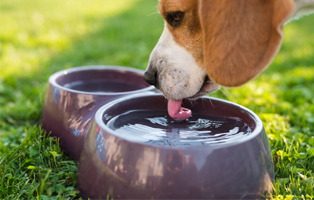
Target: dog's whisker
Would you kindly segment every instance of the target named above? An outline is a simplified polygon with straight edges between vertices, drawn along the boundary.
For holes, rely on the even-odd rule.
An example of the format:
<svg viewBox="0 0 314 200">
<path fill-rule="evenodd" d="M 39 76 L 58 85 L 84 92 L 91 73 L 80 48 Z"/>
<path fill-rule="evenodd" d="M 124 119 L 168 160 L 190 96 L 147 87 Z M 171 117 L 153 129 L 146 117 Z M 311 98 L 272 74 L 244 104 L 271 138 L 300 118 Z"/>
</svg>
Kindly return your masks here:
<svg viewBox="0 0 314 200">
<path fill-rule="evenodd" d="M 221 88 L 218 89 L 221 90 L 223 94 L 227 97 L 228 100 L 230 100 L 230 99 L 226 92 Z"/>
<path fill-rule="evenodd" d="M 215 108 L 215 107 L 211 99 L 209 97 L 208 100 L 209 101 L 214 108 Z M 207 98 L 205 99 L 204 97 L 204 102 L 205 100 L 206 102 Z M 203 103 L 203 105 L 204 105 L 204 104 Z"/>
<path fill-rule="evenodd" d="M 158 10 L 157 12 L 153 12 L 153 13 L 147 15 L 146 17 L 148 17 L 155 14 L 159 14 Z"/>
<path fill-rule="evenodd" d="M 193 100 L 192 99 L 188 99 L 191 105 L 191 107 L 194 107 L 195 105 Z"/>
<path fill-rule="evenodd" d="M 213 107 L 215 108 L 215 107 L 211 99 L 209 99 L 210 102 Z"/>
</svg>

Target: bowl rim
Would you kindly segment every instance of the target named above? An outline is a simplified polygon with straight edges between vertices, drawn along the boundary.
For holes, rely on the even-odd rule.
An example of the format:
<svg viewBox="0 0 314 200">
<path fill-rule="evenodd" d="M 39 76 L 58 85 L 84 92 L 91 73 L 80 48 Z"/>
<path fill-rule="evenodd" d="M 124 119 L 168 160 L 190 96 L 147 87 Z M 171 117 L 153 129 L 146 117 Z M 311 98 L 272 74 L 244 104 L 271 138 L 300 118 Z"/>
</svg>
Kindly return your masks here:
<svg viewBox="0 0 314 200">
<path fill-rule="evenodd" d="M 56 81 L 57 78 L 63 75 L 66 75 L 70 73 L 83 71 L 94 70 L 110 70 L 125 71 L 137 73 L 143 75 L 145 71 L 138 69 L 124 66 L 104 65 L 92 65 L 90 66 L 80 66 L 62 70 L 57 72 L 53 74 L 49 77 L 49 83 L 54 87 L 68 92 L 80 94 L 97 95 L 123 95 L 136 93 L 150 91 L 154 89 L 155 87 L 151 85 L 147 87 L 141 89 L 123 92 L 89 92 L 71 89 L 70 89 L 59 84 Z"/>
<path fill-rule="evenodd" d="M 98 109 L 94 117 L 96 125 L 97 125 L 108 133 L 129 143 L 134 143 L 148 147 L 152 148 L 163 149 L 183 150 L 188 149 L 204 149 L 202 148 L 211 149 L 216 149 L 229 147 L 245 143 L 261 134 L 264 128 L 263 124 L 260 118 L 252 111 L 245 107 L 235 103 L 225 100 L 213 97 L 206 96 L 200 97 L 202 98 L 209 99 L 232 105 L 241 109 L 247 112 L 251 117 L 255 121 L 256 125 L 255 129 L 247 136 L 241 139 L 226 143 L 212 145 L 196 146 L 175 146 L 157 145 L 132 141 L 129 140 L 118 135 L 103 122 L 103 116 L 106 110 L 107 110 L 114 105 L 121 102 L 126 101 L 137 98 L 152 96 L 160 97 L 163 96 L 161 93 L 138 93 L 140 94 L 129 95 L 115 100 L 106 104 Z"/>
</svg>

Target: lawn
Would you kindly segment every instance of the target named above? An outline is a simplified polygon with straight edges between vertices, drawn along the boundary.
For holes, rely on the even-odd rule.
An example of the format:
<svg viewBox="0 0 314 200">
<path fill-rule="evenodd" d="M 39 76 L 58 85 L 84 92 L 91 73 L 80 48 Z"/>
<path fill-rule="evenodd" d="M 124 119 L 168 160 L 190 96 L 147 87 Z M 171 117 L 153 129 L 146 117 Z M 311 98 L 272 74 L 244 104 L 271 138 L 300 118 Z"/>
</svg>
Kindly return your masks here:
<svg viewBox="0 0 314 200">
<path fill-rule="evenodd" d="M 0 62 L 0 199 L 73 199 L 80 193 L 75 189 L 77 165 L 60 150 L 57 140 L 47 137 L 40 127 L 40 116 L 48 78 L 53 73 L 66 68 L 90 65 L 117 65 L 145 69 L 151 51 L 158 40 L 163 28 L 163 21 L 157 13 L 157 1 L 139 0 L 65 0 L 1 0 L 0 5 L 0 37 L 1 41 Z M 288 24 L 284 28 L 285 37 L 280 51 L 270 66 L 254 80 L 239 88 L 224 88 L 210 95 L 238 103 L 249 108 L 262 119 L 270 142 L 275 168 L 274 193 L 268 198 L 279 199 L 314 199 L 314 55 L 314 14 Z"/>
</svg>

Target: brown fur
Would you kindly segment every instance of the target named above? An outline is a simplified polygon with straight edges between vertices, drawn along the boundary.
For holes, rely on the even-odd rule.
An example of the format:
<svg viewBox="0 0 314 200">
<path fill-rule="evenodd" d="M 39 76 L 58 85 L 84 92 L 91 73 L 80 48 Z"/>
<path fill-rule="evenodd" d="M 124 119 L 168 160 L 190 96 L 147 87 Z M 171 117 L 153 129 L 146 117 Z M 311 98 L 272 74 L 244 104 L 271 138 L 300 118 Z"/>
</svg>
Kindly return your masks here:
<svg viewBox="0 0 314 200">
<path fill-rule="evenodd" d="M 279 49 L 282 39 L 282 28 L 283 24 L 294 11 L 294 4 L 292 0 L 161 0 L 159 6 L 160 14 L 166 19 L 167 12 L 181 11 L 186 13 L 181 25 L 177 28 L 173 28 L 167 24 L 168 28 L 176 42 L 190 52 L 198 64 L 201 68 L 206 67 L 208 74 L 213 81 L 223 86 L 239 86 L 249 81 L 261 72 L 271 61 Z"/>
<path fill-rule="evenodd" d="M 174 41 L 191 53 L 194 58 L 196 62 L 200 67 L 204 67 L 203 52 L 203 41 L 202 32 L 198 15 L 198 1 L 192 0 L 191 1 L 187 0 L 161 0 L 159 6 L 159 11 L 162 17 L 166 20 L 167 13 L 178 11 L 181 11 L 185 13 L 184 18 L 181 25 L 177 28 L 172 28 L 168 23 L 167 26 L 173 37 Z"/>
</svg>

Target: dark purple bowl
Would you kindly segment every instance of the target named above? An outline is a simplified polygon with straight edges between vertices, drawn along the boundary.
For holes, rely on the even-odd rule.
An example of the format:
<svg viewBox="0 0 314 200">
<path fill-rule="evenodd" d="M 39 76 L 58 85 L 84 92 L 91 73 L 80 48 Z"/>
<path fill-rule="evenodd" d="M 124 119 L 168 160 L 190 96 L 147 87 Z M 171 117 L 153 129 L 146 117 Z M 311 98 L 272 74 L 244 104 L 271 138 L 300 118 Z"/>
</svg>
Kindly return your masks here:
<svg viewBox="0 0 314 200">
<path fill-rule="evenodd" d="M 109 196 L 115 199 L 247 199 L 260 198 L 272 189 L 271 184 L 274 177 L 274 170 L 269 143 L 261 120 L 251 111 L 239 105 L 220 99 L 205 97 L 192 102 L 188 101 L 183 101 L 184 106 L 191 109 L 194 116 L 187 121 L 179 122 L 173 122 L 167 115 L 167 100 L 160 94 L 136 94 L 119 99 L 109 103 L 98 110 L 95 116 L 95 120 L 86 138 L 78 166 L 78 187 L 84 197 L 89 197 L 93 199 L 105 199 Z M 205 132 L 198 128 L 195 132 L 180 128 L 190 122 L 195 129 L 195 124 L 213 130 L 231 130 L 223 133 Z M 166 129 L 156 128 L 158 124 Z M 147 119 L 151 122 L 141 123 Z M 157 124 L 156 119 L 162 119 Z M 231 123 L 234 128 L 228 127 Z M 155 115 L 158 118 L 150 118 Z M 195 121 L 193 117 L 200 119 Z M 173 127 L 169 131 L 167 127 Z"/>
<path fill-rule="evenodd" d="M 143 71 L 136 69 L 124 67 L 108 66 L 87 66 L 73 68 L 60 71 L 52 75 L 49 80 L 43 107 L 41 123 L 44 130 L 51 132 L 51 136 L 60 137 L 60 147 L 71 157 L 77 161 L 81 153 L 85 136 L 93 122 L 93 118 L 96 112 L 100 107 L 109 102 L 121 97 L 133 94 L 151 91 L 155 91 L 154 87 L 147 84 L 143 79 Z"/>
</svg>

